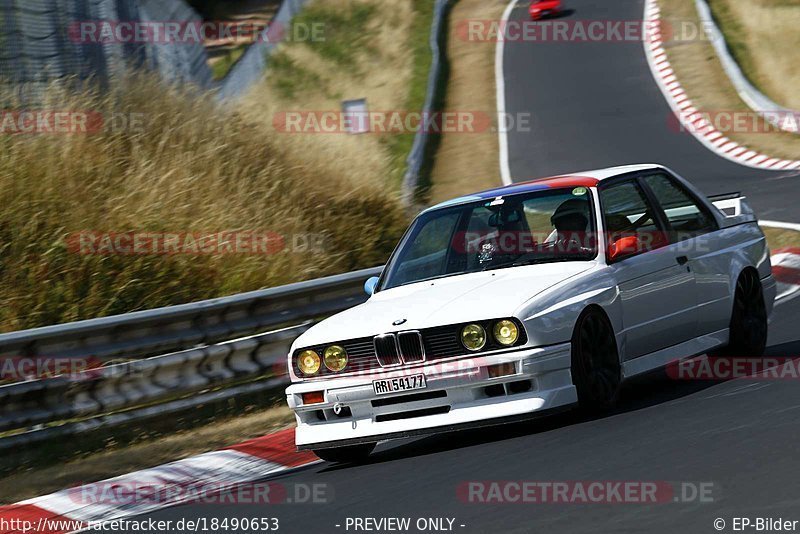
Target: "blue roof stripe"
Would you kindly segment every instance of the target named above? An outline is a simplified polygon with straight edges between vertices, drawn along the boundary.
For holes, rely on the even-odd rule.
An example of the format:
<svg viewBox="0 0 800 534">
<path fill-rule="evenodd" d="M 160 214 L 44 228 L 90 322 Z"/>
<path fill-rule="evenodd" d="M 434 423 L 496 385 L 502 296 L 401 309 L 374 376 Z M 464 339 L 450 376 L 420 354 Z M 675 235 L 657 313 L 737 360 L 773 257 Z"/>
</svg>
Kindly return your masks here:
<svg viewBox="0 0 800 534">
<path fill-rule="evenodd" d="M 523 184 L 507 186 L 484 191 L 476 194 L 480 199 L 486 199 L 495 198 L 499 196 L 512 195 L 521 193 L 525 193 L 550 189 L 549 185 L 545 183 L 529 183 L 527 184 Z"/>
<path fill-rule="evenodd" d="M 474 195 L 470 195 L 448 200 L 435 205 L 423 211 L 428 211 L 454 205 L 471 202 L 482 200 L 485 198 L 480 196 Z"/>
<path fill-rule="evenodd" d="M 550 189 L 552 187 L 545 183 L 527 183 L 500 187 L 469 195 L 448 200 L 435 205 L 423 211 L 423 213 L 433 210 L 460 204 L 483 200 L 493 199 L 497 197 L 538 191 Z"/>
</svg>

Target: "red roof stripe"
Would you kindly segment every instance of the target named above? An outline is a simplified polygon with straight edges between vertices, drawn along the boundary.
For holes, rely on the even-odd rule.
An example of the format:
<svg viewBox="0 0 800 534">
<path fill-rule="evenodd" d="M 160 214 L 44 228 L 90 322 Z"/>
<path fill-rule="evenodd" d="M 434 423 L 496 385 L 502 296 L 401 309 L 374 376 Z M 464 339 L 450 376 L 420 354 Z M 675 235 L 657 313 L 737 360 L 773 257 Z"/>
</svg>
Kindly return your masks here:
<svg viewBox="0 0 800 534">
<path fill-rule="evenodd" d="M 524 184 L 530 184 L 545 185 L 552 188 L 569 187 L 596 187 L 600 181 L 596 178 L 576 175 L 577 176 L 561 176 L 538 179 L 522 183 Z M 515 184 L 519 186 L 523 184 Z"/>
</svg>

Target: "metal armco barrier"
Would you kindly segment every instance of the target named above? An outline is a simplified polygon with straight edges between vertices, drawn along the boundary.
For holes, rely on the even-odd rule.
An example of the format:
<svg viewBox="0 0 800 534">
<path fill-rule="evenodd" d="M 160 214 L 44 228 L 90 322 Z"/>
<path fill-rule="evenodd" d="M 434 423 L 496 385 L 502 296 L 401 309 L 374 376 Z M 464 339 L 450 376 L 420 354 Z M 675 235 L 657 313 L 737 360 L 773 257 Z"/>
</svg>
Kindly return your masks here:
<svg viewBox="0 0 800 534">
<path fill-rule="evenodd" d="M 367 277 L 379 275 L 381 267 L 351 273 L 208 301 L 7 334 L 0 336 L 1 357 L 45 355 L 55 357 L 141 358 L 160 349 L 159 355 L 85 371 L 75 376 L 61 376 L 0 386 L 0 432 L 26 430 L 20 434 L 0 438 L 0 450 L 29 443 L 166 413 L 173 408 L 185 408 L 232 396 L 244 391 L 254 392 L 289 382 L 284 372 L 290 344 L 317 319 L 349 308 L 367 300 L 362 287 Z M 73 420 L 68 424 L 55 427 L 34 428 L 38 425 Z M 274 329 L 292 323 L 288 328 Z"/>
<path fill-rule="evenodd" d="M 450 0 L 435 0 L 433 21 L 429 40 L 432 54 L 432 61 L 429 73 L 424 106 L 422 112 L 423 116 L 429 116 L 435 112 L 436 97 L 441 82 L 444 58 L 443 46 L 444 48 L 443 38 L 447 21 L 446 15 L 450 4 Z M 407 160 L 408 167 L 403 180 L 403 188 L 406 201 L 410 201 L 416 191 L 427 152 L 431 151 L 430 133 L 421 128 L 416 134 L 412 148 Z"/>
<path fill-rule="evenodd" d="M 42 356 L 63 358 L 80 357 L 93 357 L 105 361 L 117 358 L 132 359 L 167 353 L 228 340 L 338 312 L 366 301 L 363 285 L 367 278 L 378 275 L 382 268 L 374 268 L 311 281 L 188 304 L 16 332 L 0 335 L 0 358 L 24 356 L 29 357 Z"/>
<path fill-rule="evenodd" d="M 695 5 L 703 27 L 711 44 L 715 50 L 722 66 L 741 99 L 753 110 L 774 126 L 797 135 L 800 131 L 794 126 L 794 121 L 785 121 L 799 115 L 800 111 L 786 108 L 775 102 L 753 85 L 744 73 L 731 52 L 722 31 L 718 26 L 712 14 L 708 0 L 695 0 Z"/>
</svg>

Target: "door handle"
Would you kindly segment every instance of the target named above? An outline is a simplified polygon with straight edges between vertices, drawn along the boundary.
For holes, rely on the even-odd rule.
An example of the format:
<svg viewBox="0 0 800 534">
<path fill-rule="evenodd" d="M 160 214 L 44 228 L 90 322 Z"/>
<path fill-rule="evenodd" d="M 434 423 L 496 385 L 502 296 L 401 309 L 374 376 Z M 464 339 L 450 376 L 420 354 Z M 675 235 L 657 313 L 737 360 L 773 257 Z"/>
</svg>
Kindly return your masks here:
<svg viewBox="0 0 800 534">
<path fill-rule="evenodd" d="M 680 256 L 676 258 L 677 263 L 682 266 L 687 264 L 689 262 L 689 258 L 686 256 Z"/>
</svg>

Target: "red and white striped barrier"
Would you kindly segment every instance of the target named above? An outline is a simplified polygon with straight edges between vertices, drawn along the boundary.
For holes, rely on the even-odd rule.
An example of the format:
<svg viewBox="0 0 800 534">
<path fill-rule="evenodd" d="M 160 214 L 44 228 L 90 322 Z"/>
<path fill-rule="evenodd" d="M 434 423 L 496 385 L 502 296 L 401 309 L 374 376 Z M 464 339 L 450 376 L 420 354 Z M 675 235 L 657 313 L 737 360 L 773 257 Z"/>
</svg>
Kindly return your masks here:
<svg viewBox="0 0 800 534">
<path fill-rule="evenodd" d="M 75 487 L 0 508 L 0 534 L 64 534 L 77 531 L 102 521 L 116 520 L 199 499 L 205 502 L 262 502 L 270 488 L 267 482 L 257 487 L 252 484 L 271 475 L 317 462 L 318 458 L 311 452 L 296 452 L 293 428 L 252 440 L 218 451 L 211 452 L 99 482 Z"/>
<path fill-rule="evenodd" d="M 777 300 L 782 301 L 797 296 L 800 292 L 800 248 L 794 247 L 788 247 L 773 251 L 772 259 L 772 266 L 773 274 L 777 282 Z"/>
<path fill-rule="evenodd" d="M 705 146 L 722 157 L 748 167 L 775 170 L 792 170 L 800 168 L 800 160 L 789 160 L 773 157 L 750 149 L 726 137 L 707 120 L 694 105 L 677 78 L 667 56 L 660 27 L 661 13 L 657 0 L 646 0 L 644 18 L 653 29 L 651 38 L 646 40 L 644 46 L 647 59 L 656 82 L 676 116 L 686 130 L 690 132 Z"/>
</svg>

